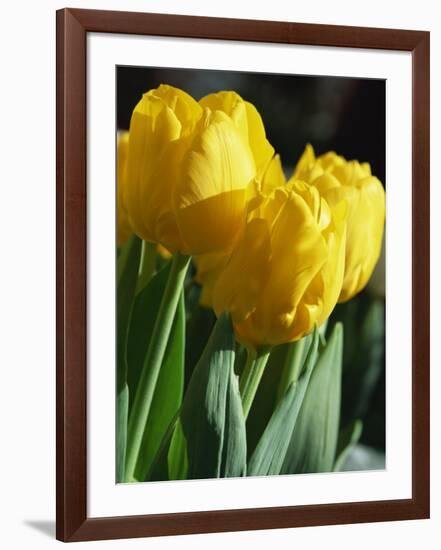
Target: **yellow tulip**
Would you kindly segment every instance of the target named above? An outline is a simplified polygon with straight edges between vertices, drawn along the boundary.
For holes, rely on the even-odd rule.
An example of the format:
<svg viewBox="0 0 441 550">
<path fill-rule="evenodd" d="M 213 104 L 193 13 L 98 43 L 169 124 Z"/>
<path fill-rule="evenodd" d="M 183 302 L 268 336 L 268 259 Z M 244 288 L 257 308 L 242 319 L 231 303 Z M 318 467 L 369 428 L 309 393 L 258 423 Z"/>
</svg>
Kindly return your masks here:
<svg viewBox="0 0 441 550">
<path fill-rule="evenodd" d="M 127 211 L 124 202 L 124 191 L 126 183 L 126 174 L 127 156 L 129 136 L 129 132 L 125 131 L 119 133 L 117 137 L 117 241 L 119 246 L 125 243 L 131 233 L 131 231 L 128 220 Z"/>
<path fill-rule="evenodd" d="M 238 339 L 247 345 L 256 348 L 275 345 L 300 339 L 326 320 L 337 302 L 343 280 L 346 225 L 346 206 L 345 201 L 331 209 L 316 189 L 299 180 L 295 180 L 274 190 L 250 216 L 243 233 L 228 262 L 218 278 L 214 288 L 213 299 L 216 315 L 226 310 L 231 314 Z"/>
<path fill-rule="evenodd" d="M 307 146 L 296 167 L 293 177 L 303 179 L 318 189 L 321 194 L 332 208 L 343 199 L 347 200 L 348 210 L 346 247 L 345 275 L 339 302 L 345 302 L 363 289 L 371 276 L 380 255 L 385 219 L 385 193 L 381 182 L 371 174 L 371 169 L 369 163 L 360 163 L 356 160 L 350 161 L 332 151 L 316 158 L 312 145 Z"/>
<path fill-rule="evenodd" d="M 192 255 L 210 253 L 231 249 L 244 224 L 250 191 L 256 177 L 256 165 L 252 151 L 247 118 L 230 115 L 215 105 L 211 108 L 198 103 L 186 93 L 170 86 L 162 86 L 145 94 L 134 110 L 131 120 L 127 172 L 127 191 L 125 196 L 130 224 L 136 234 L 147 241 L 159 243 L 172 252 Z"/>
</svg>

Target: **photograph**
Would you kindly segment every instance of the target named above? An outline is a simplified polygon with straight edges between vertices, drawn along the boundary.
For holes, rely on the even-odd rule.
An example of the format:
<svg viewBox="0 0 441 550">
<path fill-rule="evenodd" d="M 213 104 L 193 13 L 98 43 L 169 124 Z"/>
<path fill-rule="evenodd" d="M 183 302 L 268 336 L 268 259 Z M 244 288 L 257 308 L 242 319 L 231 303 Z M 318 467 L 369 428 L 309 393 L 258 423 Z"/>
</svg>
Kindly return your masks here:
<svg viewBox="0 0 441 550">
<path fill-rule="evenodd" d="M 129 483 L 304 474 L 333 474 L 352 471 L 385 470 L 387 461 L 386 434 L 385 348 L 386 80 L 377 79 L 118 65 L 116 69 L 116 153 L 115 234 L 116 294 L 107 298 L 116 301 L 115 430 L 116 483 Z"/>
</svg>

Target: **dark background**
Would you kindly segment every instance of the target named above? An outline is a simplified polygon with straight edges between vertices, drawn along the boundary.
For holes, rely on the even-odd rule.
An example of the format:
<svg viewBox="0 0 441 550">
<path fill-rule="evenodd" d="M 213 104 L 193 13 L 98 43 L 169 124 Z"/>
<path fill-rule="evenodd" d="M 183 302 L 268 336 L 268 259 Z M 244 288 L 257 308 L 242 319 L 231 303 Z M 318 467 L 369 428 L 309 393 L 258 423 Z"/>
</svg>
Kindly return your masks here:
<svg viewBox="0 0 441 550">
<path fill-rule="evenodd" d="M 119 66 L 117 70 L 117 129 L 128 129 L 132 112 L 143 93 L 163 83 L 179 87 L 198 100 L 207 94 L 223 90 L 233 90 L 255 105 L 263 119 L 269 140 L 281 156 L 288 177 L 308 141 L 319 155 L 331 149 L 348 158 L 370 163 L 374 174 L 385 184 L 385 98 L 386 88 L 384 80 L 203 70 Z M 362 419 L 364 425 L 361 443 L 382 453 L 385 449 L 385 418 L 384 291 L 379 293 L 369 286 L 346 304 L 338 304 L 330 319 L 329 330 L 338 319 L 343 322 L 345 335 L 342 398 L 342 428 L 356 419 Z M 187 328 L 187 334 L 199 334 L 201 345 L 205 343 L 215 319 L 213 312 L 197 306 L 198 294 L 186 296 L 186 306 L 198 308 L 192 319 L 193 326 Z M 194 339 L 187 342 L 186 359 L 187 380 L 202 350 Z M 353 469 L 372 469 L 368 462 L 357 464 Z M 256 415 L 262 414 L 262 407 L 256 405 Z M 252 424 L 253 409 L 249 417 Z"/>
</svg>

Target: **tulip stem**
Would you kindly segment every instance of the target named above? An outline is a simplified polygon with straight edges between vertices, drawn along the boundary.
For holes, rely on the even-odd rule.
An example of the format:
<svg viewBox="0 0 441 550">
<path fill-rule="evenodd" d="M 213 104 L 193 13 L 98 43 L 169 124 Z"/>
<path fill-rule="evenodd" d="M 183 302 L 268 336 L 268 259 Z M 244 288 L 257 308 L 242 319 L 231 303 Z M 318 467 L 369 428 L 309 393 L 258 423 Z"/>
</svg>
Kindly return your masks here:
<svg viewBox="0 0 441 550">
<path fill-rule="evenodd" d="M 272 348 L 266 347 L 258 350 L 250 349 L 247 350 L 247 361 L 244 370 L 240 379 L 240 392 L 242 399 L 243 410 L 245 418 L 247 418 L 250 410 L 261 379 Z"/>
<path fill-rule="evenodd" d="M 302 359 L 304 355 L 305 341 L 305 337 L 295 342 L 289 343 L 280 380 L 277 393 L 277 403 L 281 400 L 291 383 L 296 381 L 298 379 L 302 365 Z"/>
<path fill-rule="evenodd" d="M 136 291 L 137 293 L 143 289 L 148 283 L 152 277 L 155 271 L 156 265 L 156 249 L 157 245 L 153 243 L 148 242 L 144 240 L 142 243 L 142 248 L 139 272 L 138 274 L 137 287 Z"/>
<path fill-rule="evenodd" d="M 127 482 L 135 480 L 135 471 L 139 453 L 157 382 L 175 315 L 186 273 L 189 263 L 190 257 L 178 254 L 173 257 L 171 268 L 158 313 L 142 369 L 138 386 L 130 415 L 128 426 L 125 480 Z"/>
</svg>

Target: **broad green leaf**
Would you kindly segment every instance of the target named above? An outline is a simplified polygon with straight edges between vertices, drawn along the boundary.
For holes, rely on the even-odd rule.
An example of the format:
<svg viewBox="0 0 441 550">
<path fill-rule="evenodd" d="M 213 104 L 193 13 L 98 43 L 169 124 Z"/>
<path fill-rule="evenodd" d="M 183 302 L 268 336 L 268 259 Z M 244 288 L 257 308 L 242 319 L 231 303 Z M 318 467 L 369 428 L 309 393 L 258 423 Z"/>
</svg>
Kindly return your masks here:
<svg viewBox="0 0 441 550">
<path fill-rule="evenodd" d="M 235 340 L 230 318 L 224 313 L 218 320 L 203 353 L 194 370 L 183 403 L 181 417 L 183 432 L 187 443 L 188 465 L 188 478 L 193 479 L 241 476 L 245 474 L 246 466 L 246 440 L 245 423 L 239 391 L 237 379 L 234 373 L 235 349 Z"/>
<path fill-rule="evenodd" d="M 144 481 L 165 481 L 169 480 L 169 470 L 168 457 L 172 440 L 179 418 L 179 414 L 177 413 L 170 423 L 161 441 L 157 451 L 151 463 L 149 470 L 146 475 Z"/>
<path fill-rule="evenodd" d="M 302 372 L 297 381 L 292 382 L 279 402 L 269 421 L 267 426 L 249 462 L 247 471 L 248 475 L 276 475 L 280 473 L 293 430 L 302 404 L 317 357 L 317 352 L 319 336 L 317 329 L 313 335 L 309 349 Z"/>
<path fill-rule="evenodd" d="M 187 444 L 180 419 L 178 419 L 172 436 L 168 453 L 168 480 L 180 480 L 187 479 L 188 471 Z"/>
<path fill-rule="evenodd" d="M 132 311 L 134 297 L 135 293 L 141 248 L 141 240 L 134 236 L 125 244 L 117 258 L 117 363 L 116 367 L 117 377 L 116 413 L 117 417 L 116 428 L 116 474 L 117 482 L 122 481 L 124 471 L 126 447 L 129 398 L 127 382 L 127 366 L 126 355 L 128 328 Z"/>
<path fill-rule="evenodd" d="M 292 433 L 288 449 L 281 472 L 282 474 L 328 472 L 333 470 L 337 444 L 340 413 L 343 331 L 341 325 L 337 323 L 326 346 L 321 352 L 311 377 L 296 424 Z"/>
<path fill-rule="evenodd" d="M 181 405 L 183 392 L 184 376 L 185 326 L 185 308 L 183 295 L 181 295 L 161 368 L 156 385 L 148 419 L 145 428 L 141 449 L 135 471 L 135 479 L 144 480 L 158 449 L 167 427 Z M 149 342 L 151 336 L 170 268 L 169 264 L 154 276 L 143 290 L 136 296 L 130 327 L 128 341 L 128 377 L 129 393 L 132 397 L 136 391 Z"/>
<path fill-rule="evenodd" d="M 337 456 L 334 467 L 334 471 L 340 471 L 342 468 L 349 454 L 358 442 L 362 434 L 363 424 L 360 420 L 356 420 L 342 430 L 340 432 L 337 447 L 336 456 Z"/>
</svg>

